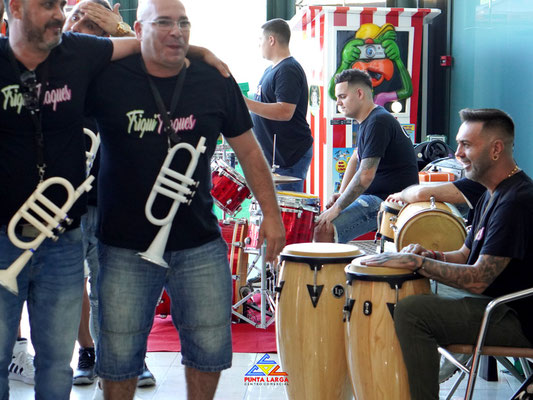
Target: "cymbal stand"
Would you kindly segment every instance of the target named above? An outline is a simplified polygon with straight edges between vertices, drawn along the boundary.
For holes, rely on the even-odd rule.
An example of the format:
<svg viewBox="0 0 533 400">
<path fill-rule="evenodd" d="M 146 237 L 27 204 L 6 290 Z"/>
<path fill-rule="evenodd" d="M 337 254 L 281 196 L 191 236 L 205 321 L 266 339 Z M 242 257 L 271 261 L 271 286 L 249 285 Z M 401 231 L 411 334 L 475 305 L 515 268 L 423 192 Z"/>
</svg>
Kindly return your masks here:
<svg viewBox="0 0 533 400">
<path fill-rule="evenodd" d="M 275 155 L 276 148 L 276 144 L 277 136 L 275 133 L 273 136 L 273 144 L 272 161 L 271 172 L 274 173 L 278 167 L 280 166 L 275 164 L 275 160 L 276 154 Z"/>
<path fill-rule="evenodd" d="M 266 254 L 266 245 L 264 242 L 260 249 L 258 249 L 258 256 L 253 264 L 255 264 L 258 258 L 260 259 L 260 287 L 252 291 L 238 302 L 232 306 L 232 314 L 250 324 L 256 326 L 254 327 L 265 329 L 273 323 L 275 319 L 275 315 L 271 315 L 267 322 L 267 302 L 271 310 L 275 310 L 274 297 L 273 291 L 267 287 L 268 280 L 267 277 L 267 265 L 271 264 L 266 263 L 264 255 Z M 250 299 L 259 292 L 261 301 L 260 310 L 260 322 L 258 323 L 236 311 L 238 307 Z"/>
</svg>

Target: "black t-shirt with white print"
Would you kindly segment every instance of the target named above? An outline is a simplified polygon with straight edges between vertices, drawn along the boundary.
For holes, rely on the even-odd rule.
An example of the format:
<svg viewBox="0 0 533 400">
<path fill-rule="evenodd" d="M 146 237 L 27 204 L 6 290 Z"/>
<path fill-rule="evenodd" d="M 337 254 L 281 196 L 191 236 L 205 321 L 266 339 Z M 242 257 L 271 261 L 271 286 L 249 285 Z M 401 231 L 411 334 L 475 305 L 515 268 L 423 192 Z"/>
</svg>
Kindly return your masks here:
<svg viewBox="0 0 533 400">
<path fill-rule="evenodd" d="M 76 188 L 85 180 L 85 140 L 83 132 L 83 118 L 85 106 L 86 93 L 92 79 L 110 61 L 113 48 L 111 40 L 68 32 L 62 35 L 62 42 L 52 50 L 48 58 L 36 68 L 37 81 L 41 83 L 46 63 L 48 72 L 48 84 L 37 86 L 45 92 L 42 96 L 41 114 L 44 145 L 45 178 L 57 176 L 65 178 Z M 7 38 L 0 38 L 0 225 L 5 225 L 36 188 L 39 180 L 37 169 L 37 148 L 35 142 L 35 126 L 25 105 L 19 88 L 19 80 L 8 56 L 9 46 Z M 62 187 L 54 186 L 44 193 L 55 204 L 62 205 L 66 197 L 65 191 Z M 74 204 L 69 213 L 70 217 L 80 217 L 86 210 L 85 195 Z M 28 70 L 22 64 L 17 62 L 21 74 Z"/>
<path fill-rule="evenodd" d="M 145 215 L 145 204 L 168 151 L 167 135 L 162 132 L 162 122 L 145 73 L 141 68 L 141 55 L 135 55 L 113 63 L 99 76 L 90 96 L 93 115 L 96 119 L 102 142 L 101 146 L 98 191 L 99 226 L 97 235 L 104 244 L 143 251 L 149 246 L 160 228 L 149 222 Z M 195 147 L 202 135 L 206 138 L 206 152 L 200 156 L 193 178 L 199 185 L 190 205 L 180 204 L 173 223 L 166 250 L 177 250 L 196 247 L 220 236 L 217 219 L 212 210 L 210 159 L 214 152 L 220 132 L 227 137 L 236 137 L 251 129 L 252 123 L 240 90 L 233 78 L 223 78 L 218 71 L 198 60 L 192 60 L 186 72 L 186 77 L 176 109 L 169 117 L 185 142 Z M 169 111 L 177 77 L 163 78 L 152 78 L 161 95 L 167 111 Z M 181 149 L 176 154 L 170 168 L 184 175 L 190 160 L 190 152 Z M 173 201 L 159 194 L 153 206 L 153 215 L 157 218 L 165 218 Z"/>
</svg>

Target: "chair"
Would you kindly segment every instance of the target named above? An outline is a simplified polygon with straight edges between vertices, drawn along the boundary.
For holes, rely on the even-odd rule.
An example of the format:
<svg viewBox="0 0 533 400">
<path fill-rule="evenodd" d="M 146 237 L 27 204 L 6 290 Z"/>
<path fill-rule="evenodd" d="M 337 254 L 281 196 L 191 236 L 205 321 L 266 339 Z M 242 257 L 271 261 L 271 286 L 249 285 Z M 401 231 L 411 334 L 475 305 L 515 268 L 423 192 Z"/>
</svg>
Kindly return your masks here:
<svg viewBox="0 0 533 400">
<path fill-rule="evenodd" d="M 476 345 L 452 344 L 445 348 L 439 347 L 439 352 L 459 368 L 462 372 L 450 391 L 446 399 L 450 399 L 453 394 L 466 374 L 470 375 L 469 376 L 467 387 L 465 395 L 465 400 L 471 400 L 472 398 L 481 355 L 488 355 L 493 356 L 503 365 L 521 382 L 522 382 L 532 375 L 532 371 L 526 358 L 533 358 L 533 348 L 524 348 L 493 346 L 483 346 L 487 332 L 489 319 L 493 310 L 500 305 L 509 302 L 527 297 L 533 295 L 533 288 L 530 288 L 499 297 L 493 300 L 486 306 Z M 464 366 L 455 359 L 451 353 L 473 354 L 471 360 Z M 511 362 L 505 357 L 515 357 L 519 358 L 524 372 L 525 378 L 518 373 Z"/>
</svg>

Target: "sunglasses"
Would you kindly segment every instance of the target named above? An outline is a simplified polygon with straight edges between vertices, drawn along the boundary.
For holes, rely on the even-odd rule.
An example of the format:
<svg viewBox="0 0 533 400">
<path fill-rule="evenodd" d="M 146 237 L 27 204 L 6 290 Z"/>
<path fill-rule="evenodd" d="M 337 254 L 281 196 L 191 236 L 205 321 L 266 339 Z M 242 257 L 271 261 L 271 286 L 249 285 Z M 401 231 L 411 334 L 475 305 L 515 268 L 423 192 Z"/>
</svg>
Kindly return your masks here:
<svg viewBox="0 0 533 400">
<path fill-rule="evenodd" d="M 34 71 L 26 71 L 20 75 L 21 85 L 20 91 L 22 95 L 25 107 L 29 110 L 33 112 L 39 112 L 39 96 L 38 85 L 36 75 Z"/>
</svg>

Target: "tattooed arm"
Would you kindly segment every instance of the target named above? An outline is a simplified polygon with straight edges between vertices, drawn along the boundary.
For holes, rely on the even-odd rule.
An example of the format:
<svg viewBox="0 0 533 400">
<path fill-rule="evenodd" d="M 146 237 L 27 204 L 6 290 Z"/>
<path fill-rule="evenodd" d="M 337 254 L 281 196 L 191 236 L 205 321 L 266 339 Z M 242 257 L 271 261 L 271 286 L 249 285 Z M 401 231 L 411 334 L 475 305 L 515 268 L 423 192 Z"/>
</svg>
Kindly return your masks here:
<svg viewBox="0 0 533 400">
<path fill-rule="evenodd" d="M 474 265 L 459 264 L 439 261 L 429 258 L 414 254 L 384 253 L 362 262 L 365 265 L 404 268 L 415 270 L 422 275 L 450 286 L 466 290 L 472 293 L 481 294 L 507 266 L 512 258 L 487 255 L 481 255 Z"/>
<path fill-rule="evenodd" d="M 359 167 L 353 178 L 340 196 L 330 208 L 319 216 L 317 228 L 321 228 L 324 225 L 329 225 L 340 213 L 343 210 L 356 200 L 371 184 L 374 179 L 380 161 L 380 157 L 375 157 L 371 158 L 365 158 L 360 162 Z"/>
</svg>

